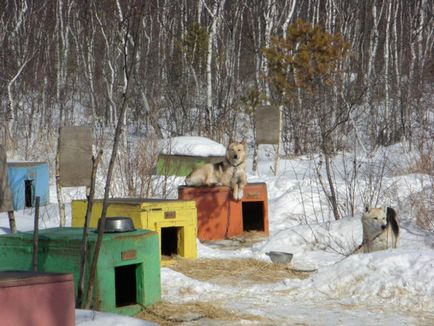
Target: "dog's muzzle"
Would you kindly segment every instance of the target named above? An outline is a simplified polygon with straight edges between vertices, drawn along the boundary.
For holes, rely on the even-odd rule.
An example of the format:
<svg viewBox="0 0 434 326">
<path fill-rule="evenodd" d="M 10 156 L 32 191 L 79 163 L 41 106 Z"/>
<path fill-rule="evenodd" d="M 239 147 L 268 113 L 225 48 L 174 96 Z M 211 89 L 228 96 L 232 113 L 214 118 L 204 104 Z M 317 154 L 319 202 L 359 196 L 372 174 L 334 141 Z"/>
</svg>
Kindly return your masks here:
<svg viewBox="0 0 434 326">
<path fill-rule="evenodd" d="M 381 227 L 384 231 L 386 229 L 387 225 L 381 225 Z"/>
</svg>

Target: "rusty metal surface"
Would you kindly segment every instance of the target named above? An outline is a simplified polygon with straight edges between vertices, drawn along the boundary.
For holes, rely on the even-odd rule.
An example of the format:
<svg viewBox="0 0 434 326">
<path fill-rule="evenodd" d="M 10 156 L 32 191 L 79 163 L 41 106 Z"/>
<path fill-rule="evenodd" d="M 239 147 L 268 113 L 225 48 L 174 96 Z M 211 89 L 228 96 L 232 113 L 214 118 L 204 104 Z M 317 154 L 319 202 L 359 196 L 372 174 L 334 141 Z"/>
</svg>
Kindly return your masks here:
<svg viewBox="0 0 434 326">
<path fill-rule="evenodd" d="M 20 286 L 49 283 L 58 282 L 68 282 L 73 280 L 73 275 L 70 273 L 45 273 L 41 272 L 19 271 L 4 271 L 0 273 L 0 288 L 5 287 Z"/>
<path fill-rule="evenodd" d="M 87 127 L 62 127 L 60 133 L 60 183 L 62 187 L 79 186 L 90 186 L 92 166 L 92 140 L 93 136 L 92 129 Z"/>
<path fill-rule="evenodd" d="M 271 106 L 261 106 L 256 108 L 255 116 L 256 118 L 256 144 L 279 144 L 280 135 L 279 135 L 281 119 L 281 115 L 279 107 Z"/>
</svg>

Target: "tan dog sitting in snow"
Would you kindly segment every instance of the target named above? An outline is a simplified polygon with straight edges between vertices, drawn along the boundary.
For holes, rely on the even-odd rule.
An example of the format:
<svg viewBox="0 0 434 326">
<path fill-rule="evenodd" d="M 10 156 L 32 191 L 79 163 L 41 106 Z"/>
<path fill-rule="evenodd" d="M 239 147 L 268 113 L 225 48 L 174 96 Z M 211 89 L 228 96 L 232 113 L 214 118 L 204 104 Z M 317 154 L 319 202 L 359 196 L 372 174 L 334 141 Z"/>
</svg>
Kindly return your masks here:
<svg viewBox="0 0 434 326">
<path fill-rule="evenodd" d="M 228 147 L 226 152 L 225 159 L 221 162 L 212 164 L 210 163 L 206 164 L 190 173 L 185 179 L 185 183 L 190 186 L 227 186 L 231 187 L 234 199 L 239 201 L 243 196 L 243 191 L 244 187 L 247 183 L 247 176 L 245 170 L 246 169 L 247 147 L 246 143 L 233 142 Z"/>
<path fill-rule="evenodd" d="M 388 206 L 385 211 L 383 208 L 372 208 L 370 209 L 366 208 L 366 210 L 362 217 L 363 233 L 363 242 L 355 252 L 361 252 L 368 253 L 381 250 L 385 250 L 391 248 L 396 248 L 399 240 L 400 230 L 399 222 L 396 211 Z"/>
</svg>

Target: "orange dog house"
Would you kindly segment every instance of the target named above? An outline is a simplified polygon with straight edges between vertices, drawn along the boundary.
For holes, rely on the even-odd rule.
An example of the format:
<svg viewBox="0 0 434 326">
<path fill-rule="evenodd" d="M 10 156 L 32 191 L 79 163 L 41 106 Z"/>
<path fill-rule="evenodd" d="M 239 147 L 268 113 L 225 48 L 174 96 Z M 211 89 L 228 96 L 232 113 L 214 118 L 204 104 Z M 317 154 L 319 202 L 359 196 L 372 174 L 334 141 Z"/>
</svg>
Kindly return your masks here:
<svg viewBox="0 0 434 326">
<path fill-rule="evenodd" d="M 238 202 L 233 199 L 231 188 L 222 186 L 214 187 L 192 187 L 182 186 L 178 188 L 178 195 L 180 200 L 192 200 L 196 201 L 198 225 L 198 238 L 201 240 L 218 240 L 243 235 L 244 232 L 255 231 L 264 233 L 264 235 L 268 235 L 269 231 L 268 220 L 268 212 L 267 187 L 265 183 L 250 183 L 245 186 L 243 198 Z"/>
</svg>

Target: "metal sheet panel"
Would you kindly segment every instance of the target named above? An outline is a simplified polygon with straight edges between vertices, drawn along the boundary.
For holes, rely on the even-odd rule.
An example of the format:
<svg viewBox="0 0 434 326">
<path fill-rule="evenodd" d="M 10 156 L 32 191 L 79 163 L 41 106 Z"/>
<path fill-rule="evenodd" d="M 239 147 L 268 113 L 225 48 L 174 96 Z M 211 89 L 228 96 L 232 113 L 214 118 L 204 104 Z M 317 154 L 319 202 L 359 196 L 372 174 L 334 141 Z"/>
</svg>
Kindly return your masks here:
<svg viewBox="0 0 434 326">
<path fill-rule="evenodd" d="M 271 106 L 261 106 L 256 108 L 255 119 L 256 117 L 256 144 L 278 144 L 280 137 L 279 133 L 280 127 L 281 116 L 279 107 Z"/>
<path fill-rule="evenodd" d="M 60 133 L 60 184 L 62 187 L 85 186 L 90 186 L 92 166 L 92 129 L 88 127 L 62 127 Z"/>
</svg>

